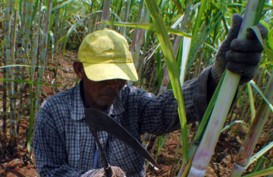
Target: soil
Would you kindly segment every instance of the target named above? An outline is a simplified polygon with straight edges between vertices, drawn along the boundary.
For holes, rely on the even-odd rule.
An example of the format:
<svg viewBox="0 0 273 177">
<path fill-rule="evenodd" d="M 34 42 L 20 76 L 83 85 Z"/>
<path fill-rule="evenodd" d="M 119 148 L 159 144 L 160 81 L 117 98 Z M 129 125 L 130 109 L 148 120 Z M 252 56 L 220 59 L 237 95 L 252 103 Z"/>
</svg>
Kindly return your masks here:
<svg viewBox="0 0 273 177">
<path fill-rule="evenodd" d="M 25 144 L 27 128 L 28 128 L 28 122 L 27 117 L 20 120 L 20 130 L 19 128 L 20 135 L 18 139 L 16 148 L 11 149 L 5 154 L 0 155 L 0 177 L 34 177 L 39 176 L 36 171 L 35 167 L 35 163 L 33 158 L 33 154 L 28 152 Z M 234 134 L 229 131 L 221 134 L 209 166 L 206 172 L 206 176 L 211 177 L 222 177 L 229 176 L 238 151 L 241 143 L 241 132 Z M 181 162 L 181 156 L 180 149 L 177 148 L 180 141 L 180 134 L 178 130 L 169 134 L 166 142 L 156 158 L 157 162 L 160 166 L 160 170 L 156 170 L 149 166 L 147 170 L 147 177 L 173 177 L 178 173 Z M 64 58 L 63 62 L 57 66 L 56 63 L 48 63 L 53 68 L 58 68 L 46 74 L 44 78 L 51 78 L 57 75 L 57 79 L 53 81 L 60 86 L 57 87 L 53 87 L 49 85 L 44 85 L 43 90 L 42 99 L 43 99 L 73 85 L 74 85 L 76 78 L 71 67 L 71 59 L 76 57 L 74 53 L 68 53 Z M 191 137 L 193 134 L 195 128 L 191 128 Z M 61 58 L 64 56 L 58 56 Z M 52 83 L 52 80 L 48 81 Z M 59 83 L 64 82 L 66 83 Z"/>
</svg>

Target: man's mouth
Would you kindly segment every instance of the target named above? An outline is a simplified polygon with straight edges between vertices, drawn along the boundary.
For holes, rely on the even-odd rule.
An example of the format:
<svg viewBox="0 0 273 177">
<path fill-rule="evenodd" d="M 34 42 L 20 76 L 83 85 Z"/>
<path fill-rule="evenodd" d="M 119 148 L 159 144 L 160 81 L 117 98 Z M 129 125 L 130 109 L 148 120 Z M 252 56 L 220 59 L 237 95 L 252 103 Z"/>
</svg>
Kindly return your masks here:
<svg viewBox="0 0 273 177">
<path fill-rule="evenodd" d="M 106 93 L 108 94 L 104 94 L 103 97 L 106 99 L 113 100 L 119 95 L 116 93 Z"/>
</svg>

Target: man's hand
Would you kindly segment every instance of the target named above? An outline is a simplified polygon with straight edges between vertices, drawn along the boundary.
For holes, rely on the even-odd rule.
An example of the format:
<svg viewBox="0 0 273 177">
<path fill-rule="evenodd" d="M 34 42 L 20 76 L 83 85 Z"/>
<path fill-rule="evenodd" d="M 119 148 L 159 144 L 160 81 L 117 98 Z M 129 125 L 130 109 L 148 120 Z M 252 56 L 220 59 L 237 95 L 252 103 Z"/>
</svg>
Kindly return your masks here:
<svg viewBox="0 0 273 177">
<path fill-rule="evenodd" d="M 230 31 L 227 37 L 221 46 L 216 56 L 215 62 L 212 68 L 211 73 L 213 79 L 217 82 L 219 81 L 222 74 L 226 68 L 232 72 L 237 73 L 241 75 L 241 79 L 240 83 L 245 83 L 252 79 L 257 73 L 258 69 L 258 65 L 260 61 L 263 48 L 256 36 L 252 30 L 249 31 L 247 35 L 247 39 L 237 39 L 240 28 L 242 21 L 242 17 L 237 14 L 233 15 L 232 24 Z M 267 35 L 267 29 L 263 25 L 259 24 L 258 25 L 262 38 L 265 38 Z"/>
<path fill-rule="evenodd" d="M 97 169 L 91 170 L 82 175 L 81 177 L 106 177 L 105 170 L 104 168 L 100 168 L 102 169 Z M 112 166 L 110 167 L 112 171 L 112 177 L 126 177 L 126 175 L 124 171 L 119 167 L 115 166 Z"/>
</svg>

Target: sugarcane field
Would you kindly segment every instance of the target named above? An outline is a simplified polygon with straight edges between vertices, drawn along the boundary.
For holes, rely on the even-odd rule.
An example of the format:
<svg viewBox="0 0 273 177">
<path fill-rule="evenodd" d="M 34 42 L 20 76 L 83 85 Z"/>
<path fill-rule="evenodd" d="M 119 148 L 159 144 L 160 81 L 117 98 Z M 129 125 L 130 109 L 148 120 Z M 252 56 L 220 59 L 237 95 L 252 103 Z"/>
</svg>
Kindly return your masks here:
<svg viewBox="0 0 273 177">
<path fill-rule="evenodd" d="M 238 177 L 273 177 L 273 0 L 170 0 L 94 0 L 0 0 L 0 168 L 0 177 L 38 177 L 49 176 L 64 177 L 68 176 L 83 177 Z"/>
</svg>

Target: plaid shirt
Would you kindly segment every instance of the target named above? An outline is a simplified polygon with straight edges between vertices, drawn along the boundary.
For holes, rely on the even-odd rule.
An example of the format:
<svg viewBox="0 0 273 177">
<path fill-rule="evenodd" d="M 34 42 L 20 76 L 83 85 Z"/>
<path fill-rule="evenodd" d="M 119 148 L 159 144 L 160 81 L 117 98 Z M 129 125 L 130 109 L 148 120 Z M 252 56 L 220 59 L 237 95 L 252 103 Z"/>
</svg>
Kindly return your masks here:
<svg viewBox="0 0 273 177">
<path fill-rule="evenodd" d="M 55 95 L 47 99 L 42 105 L 37 115 L 35 126 L 34 139 L 34 149 L 37 168 L 41 176 L 60 177 L 78 177 L 92 169 L 94 162 L 94 157 L 96 146 L 94 138 L 84 120 L 84 106 L 80 94 L 80 83 L 73 88 Z M 113 105 L 109 109 L 106 113 L 117 121 L 131 133 L 134 137 L 140 141 L 140 135 L 146 132 L 158 135 L 167 133 L 177 129 L 180 127 L 177 110 L 177 103 L 171 91 L 166 92 L 157 97 L 140 89 L 133 86 L 125 86 L 120 92 L 120 94 Z M 109 163 L 113 166 L 118 166 L 125 171 L 127 177 L 140 177 L 145 176 L 144 164 L 144 160 L 137 152 L 109 134 L 103 131 L 98 132 L 100 142 L 105 150 Z M 188 123 L 198 121 L 204 112 L 207 102 L 206 94 L 207 92 L 207 80 L 210 69 L 206 69 L 198 78 L 186 82 L 183 86 L 183 91 Z M 98 168 L 103 168 L 103 162 L 99 160 Z"/>
</svg>

